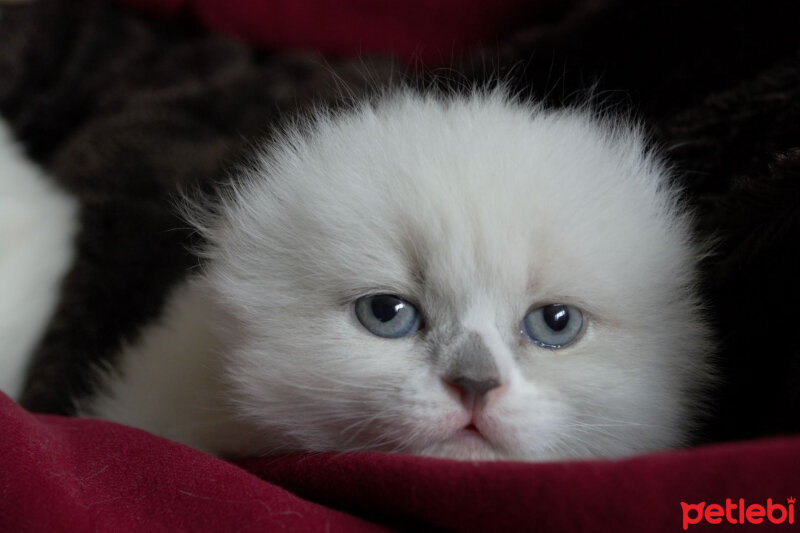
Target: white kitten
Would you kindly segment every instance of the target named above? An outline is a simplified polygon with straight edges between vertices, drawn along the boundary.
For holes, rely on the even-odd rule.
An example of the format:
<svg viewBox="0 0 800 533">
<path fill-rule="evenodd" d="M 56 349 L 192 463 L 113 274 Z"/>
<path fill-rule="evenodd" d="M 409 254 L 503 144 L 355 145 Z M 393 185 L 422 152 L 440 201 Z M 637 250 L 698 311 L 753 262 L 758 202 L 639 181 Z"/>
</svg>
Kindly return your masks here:
<svg viewBox="0 0 800 533">
<path fill-rule="evenodd" d="M 550 111 L 509 101 L 499 90 L 465 97 L 421 96 L 408 90 L 335 116 L 321 114 L 266 146 L 244 178 L 201 225 L 209 243 L 206 270 L 176 290 L 162 319 L 145 330 L 139 343 L 124 350 L 120 371 L 109 375 L 104 392 L 82 411 L 132 424 L 219 454 L 251 455 L 276 452 L 378 450 L 473 459 L 541 459 L 626 454 L 684 444 L 708 379 L 710 341 L 694 289 L 697 252 L 690 239 L 690 223 L 659 159 L 648 151 L 641 134 L 624 123 L 597 119 L 585 110 Z"/>
</svg>

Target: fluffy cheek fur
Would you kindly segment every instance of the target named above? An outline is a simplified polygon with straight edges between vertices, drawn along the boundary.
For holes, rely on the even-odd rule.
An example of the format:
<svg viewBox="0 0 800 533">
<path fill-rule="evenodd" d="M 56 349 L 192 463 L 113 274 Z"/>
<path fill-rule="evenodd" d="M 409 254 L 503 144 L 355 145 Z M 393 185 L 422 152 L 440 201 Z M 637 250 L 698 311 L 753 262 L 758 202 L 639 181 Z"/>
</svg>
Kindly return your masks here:
<svg viewBox="0 0 800 533">
<path fill-rule="evenodd" d="M 229 399 L 241 417 L 261 432 L 262 453 L 308 450 L 329 451 L 352 450 L 409 450 L 420 440 L 444 438 L 448 432 L 440 427 L 448 418 L 458 414 L 458 404 L 450 397 L 431 367 L 420 355 L 423 350 L 414 342 L 387 343 L 361 329 L 349 306 L 331 304 L 309 294 L 307 298 L 270 298 L 269 309 L 253 313 L 253 321 L 242 320 L 241 314 L 230 315 L 231 308 L 223 302 L 214 314 L 221 335 L 232 348 L 224 354 Z"/>
</svg>

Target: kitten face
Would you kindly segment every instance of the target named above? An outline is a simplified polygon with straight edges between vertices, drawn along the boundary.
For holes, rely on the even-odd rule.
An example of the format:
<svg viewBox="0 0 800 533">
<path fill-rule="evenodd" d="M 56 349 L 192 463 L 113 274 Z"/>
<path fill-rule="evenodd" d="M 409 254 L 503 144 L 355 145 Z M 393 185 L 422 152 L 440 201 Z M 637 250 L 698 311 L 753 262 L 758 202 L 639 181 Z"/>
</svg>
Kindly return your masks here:
<svg viewBox="0 0 800 533">
<path fill-rule="evenodd" d="M 213 314 L 225 351 L 227 395 L 237 413 L 259 432 L 259 448 L 250 452 L 380 450 L 474 459 L 617 455 L 681 444 L 691 423 L 691 406 L 706 381 L 707 331 L 692 293 L 695 253 L 689 241 L 687 218 L 678 210 L 659 163 L 645 151 L 638 133 L 597 122 L 578 110 L 553 112 L 511 103 L 498 93 L 444 100 L 405 93 L 335 118 L 319 118 L 304 134 L 289 133 L 249 171 L 249 179 L 229 196 L 208 233 L 210 262 L 200 283 L 213 302 Z M 565 344 L 535 337 L 560 334 L 568 336 Z"/>
</svg>

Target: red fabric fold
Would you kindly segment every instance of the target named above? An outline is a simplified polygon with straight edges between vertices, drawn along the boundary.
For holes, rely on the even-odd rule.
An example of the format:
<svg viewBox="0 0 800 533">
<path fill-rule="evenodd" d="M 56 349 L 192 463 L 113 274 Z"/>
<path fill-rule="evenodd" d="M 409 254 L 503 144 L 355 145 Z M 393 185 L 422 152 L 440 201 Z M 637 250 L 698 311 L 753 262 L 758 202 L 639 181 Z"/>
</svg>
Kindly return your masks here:
<svg viewBox="0 0 800 533">
<path fill-rule="evenodd" d="M 728 444 L 646 455 L 619 461 L 608 460 L 543 463 L 475 463 L 386 454 L 316 454 L 248 459 L 233 465 L 206 454 L 129 427 L 103 421 L 30 414 L 0 394 L 0 531 L 243 531 L 247 530 L 326 531 L 380 531 L 392 526 L 443 528 L 458 531 L 682 531 L 685 516 L 681 504 L 724 504 L 727 499 L 765 506 L 768 498 L 787 507 L 787 498 L 800 494 L 800 437 Z M 702 519 L 686 528 L 691 531 L 720 528 Z M 772 526 L 745 524 L 736 530 Z"/>
<path fill-rule="evenodd" d="M 573 531 L 680 531 L 683 526 L 683 502 L 691 506 L 702 502 L 724 506 L 727 497 L 736 505 L 742 497 L 746 504 L 766 506 L 768 498 L 786 507 L 788 498 L 800 495 L 800 437 L 709 446 L 695 449 L 652 454 L 619 461 L 605 460 L 544 463 L 472 463 L 380 454 L 315 455 L 296 460 L 252 461 L 243 463 L 249 470 L 306 498 L 355 512 L 368 512 L 403 517 L 457 531 L 511 531 L 528 530 L 560 532 Z M 688 530 L 701 531 L 715 525 L 703 521 L 689 525 Z M 796 522 L 800 522 L 800 513 L 795 508 Z M 738 512 L 732 512 L 733 519 L 738 521 Z"/>
<path fill-rule="evenodd" d="M 312 532 L 325 531 L 359 532 L 382 531 L 378 527 L 352 516 L 300 499 L 274 484 L 263 481 L 238 467 L 206 454 L 135 429 L 104 421 L 29 414 L 0 393 L 0 531 L 76 531 L 150 532 L 155 531 L 274 531 Z"/>
</svg>

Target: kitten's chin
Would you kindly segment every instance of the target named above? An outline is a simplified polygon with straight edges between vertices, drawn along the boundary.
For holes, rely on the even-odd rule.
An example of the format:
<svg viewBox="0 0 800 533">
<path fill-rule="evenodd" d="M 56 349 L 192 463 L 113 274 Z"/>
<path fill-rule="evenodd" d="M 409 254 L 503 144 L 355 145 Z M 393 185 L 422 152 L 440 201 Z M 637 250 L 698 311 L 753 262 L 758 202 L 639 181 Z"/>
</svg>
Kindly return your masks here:
<svg viewBox="0 0 800 533">
<path fill-rule="evenodd" d="M 447 439 L 424 447 L 419 450 L 414 450 L 413 453 L 428 456 L 464 460 L 483 461 L 509 459 L 510 455 L 496 448 L 493 444 L 477 431 L 465 428 L 459 430 Z"/>
</svg>

